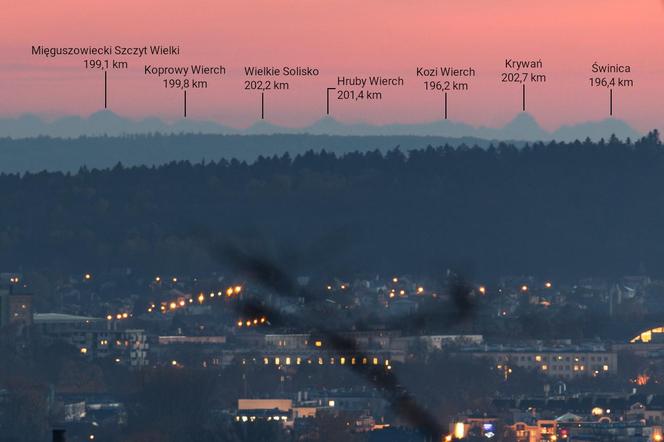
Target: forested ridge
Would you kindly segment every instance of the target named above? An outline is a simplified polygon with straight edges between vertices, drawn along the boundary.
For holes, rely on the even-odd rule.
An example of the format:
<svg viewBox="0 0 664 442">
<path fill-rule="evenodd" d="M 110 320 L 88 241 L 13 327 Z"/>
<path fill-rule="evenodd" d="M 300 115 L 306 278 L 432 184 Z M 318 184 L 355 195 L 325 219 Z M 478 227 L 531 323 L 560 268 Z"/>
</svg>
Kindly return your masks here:
<svg viewBox="0 0 664 442">
<path fill-rule="evenodd" d="M 459 145 L 463 143 L 487 147 L 491 142 L 477 138 L 455 138 L 435 136 L 337 136 L 302 134 L 250 135 L 226 135 L 191 133 L 166 134 L 152 133 L 148 134 L 131 134 L 119 136 L 82 136 L 75 138 L 38 137 L 14 139 L 0 136 L 0 173 L 37 172 L 44 170 L 54 171 L 75 172 L 84 164 L 89 168 L 109 168 L 121 161 L 125 166 L 162 165 L 174 161 L 188 161 L 195 162 L 237 159 L 252 162 L 261 155 L 266 156 L 281 155 L 287 151 L 293 156 L 312 150 L 317 152 L 325 150 L 340 154 L 358 151 L 378 150 L 385 151 L 400 145 L 404 149 L 419 148 L 429 145 Z"/>
<path fill-rule="evenodd" d="M 250 164 L 234 160 L 202 163 L 176 162 L 157 167 L 115 167 L 107 170 L 83 169 L 74 174 L 51 172 L 0 175 L 0 265 L 5 269 L 61 268 L 70 270 L 130 267 L 142 271 L 202 272 L 219 267 L 209 252 L 213 241 L 243 238 L 306 255 L 307 250 L 316 250 L 297 271 L 346 271 L 357 273 L 388 271 L 423 273 L 454 263 L 469 263 L 479 274 L 606 275 L 637 273 L 664 274 L 664 154 L 657 131 L 640 140 L 534 144 L 520 148 L 504 143 L 486 148 L 462 146 L 428 147 L 424 149 L 357 152 L 338 155 L 326 152 L 263 157 Z M 325 238 L 343 232 L 326 254 Z"/>
</svg>

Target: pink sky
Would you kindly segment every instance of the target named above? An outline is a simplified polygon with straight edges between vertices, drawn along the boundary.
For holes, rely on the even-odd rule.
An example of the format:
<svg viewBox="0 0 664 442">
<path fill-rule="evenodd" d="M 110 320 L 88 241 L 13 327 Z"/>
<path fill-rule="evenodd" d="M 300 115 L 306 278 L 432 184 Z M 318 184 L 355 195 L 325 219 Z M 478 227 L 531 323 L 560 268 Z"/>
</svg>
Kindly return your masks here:
<svg viewBox="0 0 664 442">
<path fill-rule="evenodd" d="M 529 87 L 528 110 L 549 130 L 560 125 L 608 117 L 608 91 L 589 88 L 590 67 L 593 62 L 631 64 L 636 87 L 615 91 L 615 115 L 641 130 L 663 126 L 664 78 L 664 7 L 661 0 L 566 0 L 546 1 L 520 0 L 215 0 L 165 1 L 27 0 L 1 3 L 0 50 L 0 116 L 15 115 L 29 112 L 45 115 L 87 115 L 103 108 L 103 74 L 85 71 L 80 58 L 47 59 L 29 54 L 32 45 L 60 46 L 180 44 L 183 54 L 170 64 L 224 64 L 230 73 L 204 91 L 189 91 L 189 117 L 197 119 L 209 119 L 235 126 L 248 126 L 260 116 L 260 95 L 242 90 L 244 65 L 310 65 L 320 68 L 320 78 L 293 81 L 290 91 L 266 93 L 266 118 L 273 123 L 302 127 L 325 115 L 325 87 L 334 86 L 337 75 L 370 74 L 404 76 L 407 85 L 399 90 L 384 90 L 384 99 L 377 103 L 332 103 L 332 115 L 340 120 L 378 123 L 430 121 L 441 117 L 440 97 L 426 92 L 414 69 L 420 65 L 471 65 L 478 71 L 469 92 L 450 94 L 449 118 L 477 125 L 496 126 L 504 124 L 520 110 L 519 86 L 500 84 L 499 77 L 505 58 L 542 59 L 548 83 Z M 158 116 L 173 121 L 181 116 L 181 92 L 164 89 L 160 81 L 143 76 L 144 63 L 165 64 L 167 59 L 130 60 L 129 72 L 109 72 L 109 110 L 128 117 Z"/>
</svg>

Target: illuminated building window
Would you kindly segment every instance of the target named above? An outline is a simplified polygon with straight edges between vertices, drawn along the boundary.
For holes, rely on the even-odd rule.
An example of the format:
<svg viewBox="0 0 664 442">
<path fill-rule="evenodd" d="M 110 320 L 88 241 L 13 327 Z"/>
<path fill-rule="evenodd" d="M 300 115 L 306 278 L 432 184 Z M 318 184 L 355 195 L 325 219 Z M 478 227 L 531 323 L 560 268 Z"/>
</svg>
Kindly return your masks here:
<svg viewBox="0 0 664 442">
<path fill-rule="evenodd" d="M 340 357 L 340 360 L 339 361 L 341 365 L 344 365 L 346 360 L 345 357 Z"/>
<path fill-rule="evenodd" d="M 651 341 L 652 339 L 652 331 L 647 331 L 641 334 L 641 340 L 643 343 L 647 343 Z"/>
<path fill-rule="evenodd" d="M 357 358 L 353 357 L 351 359 L 351 364 L 354 365 L 356 364 L 356 359 Z"/>
<path fill-rule="evenodd" d="M 378 365 L 379 362 L 377 357 L 374 357 L 373 360 L 373 365 Z"/>
<path fill-rule="evenodd" d="M 276 357 L 274 361 L 275 361 L 275 365 L 279 365 L 280 363 L 280 358 L 278 357 Z"/>
<path fill-rule="evenodd" d="M 319 365 L 323 365 L 324 363 L 323 358 L 321 357 L 318 358 L 318 363 Z"/>
<path fill-rule="evenodd" d="M 603 371 L 607 371 L 609 370 L 609 366 L 607 365 L 603 365 Z"/>
<path fill-rule="evenodd" d="M 465 426 L 463 422 L 456 422 L 454 425 L 454 437 L 458 439 L 463 439 L 465 436 Z"/>
<path fill-rule="evenodd" d="M 316 340 L 314 345 L 317 347 L 322 347 L 322 341 L 318 340 L 317 342 Z"/>
<path fill-rule="evenodd" d="M 290 365 L 291 363 L 291 359 L 290 357 L 286 357 L 285 360 L 286 365 Z"/>
<path fill-rule="evenodd" d="M 264 363 L 266 366 L 269 362 L 269 360 L 266 356 L 264 359 Z"/>
<path fill-rule="evenodd" d="M 536 354 L 535 359 L 537 362 L 541 362 L 542 358 L 541 355 L 537 355 Z"/>
</svg>

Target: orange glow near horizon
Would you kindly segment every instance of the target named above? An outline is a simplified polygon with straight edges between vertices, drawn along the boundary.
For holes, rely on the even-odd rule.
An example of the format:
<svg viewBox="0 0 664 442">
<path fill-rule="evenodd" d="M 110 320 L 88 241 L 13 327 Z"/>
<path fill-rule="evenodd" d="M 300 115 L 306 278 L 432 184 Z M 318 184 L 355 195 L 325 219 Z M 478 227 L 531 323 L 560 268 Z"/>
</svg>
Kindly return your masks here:
<svg viewBox="0 0 664 442">
<path fill-rule="evenodd" d="M 437 0 L 368 0 L 361 2 L 346 0 L 241 0 L 225 1 L 197 0 L 188 3 L 120 0 L 110 3 L 71 0 L 64 5 L 43 0 L 28 0 L 0 6 L 3 23 L 0 42 L 4 60 L 0 64 L 0 117 L 32 113 L 47 116 L 88 115 L 102 109 L 104 83 L 99 72 L 85 72 L 81 58 L 47 59 L 29 54 L 32 45 L 61 46 L 178 44 L 183 54 L 172 62 L 179 65 L 197 63 L 227 66 L 228 74 L 204 91 L 189 91 L 189 116 L 194 119 L 218 121 L 236 127 L 247 127 L 260 117 L 260 94 L 243 90 L 244 65 L 315 66 L 321 70 L 318 79 L 293 81 L 290 91 L 266 93 L 266 120 L 293 128 L 308 125 L 325 115 L 325 88 L 335 86 L 337 75 L 366 75 L 403 76 L 407 84 L 399 90 L 385 90 L 381 103 L 335 103 L 332 116 L 342 121 L 363 121 L 377 124 L 425 122 L 440 119 L 440 96 L 423 91 L 422 79 L 415 77 L 416 66 L 473 66 L 477 71 L 469 91 L 450 96 L 451 120 L 492 127 L 503 125 L 520 111 L 519 89 L 499 82 L 505 58 L 543 60 L 547 83 L 529 88 L 528 109 L 545 128 L 607 118 L 607 94 L 588 86 L 592 62 L 631 64 L 635 88 L 615 90 L 615 115 L 642 131 L 661 126 L 662 85 L 664 37 L 664 8 L 661 1 L 604 0 L 541 2 L 522 0 L 475 0 L 467 1 Z M 109 110 L 135 119 L 154 115 L 173 122 L 181 117 L 181 94 L 165 89 L 157 79 L 145 78 L 142 71 L 145 63 L 167 64 L 169 59 L 131 60 L 128 72 L 109 72 Z"/>
</svg>

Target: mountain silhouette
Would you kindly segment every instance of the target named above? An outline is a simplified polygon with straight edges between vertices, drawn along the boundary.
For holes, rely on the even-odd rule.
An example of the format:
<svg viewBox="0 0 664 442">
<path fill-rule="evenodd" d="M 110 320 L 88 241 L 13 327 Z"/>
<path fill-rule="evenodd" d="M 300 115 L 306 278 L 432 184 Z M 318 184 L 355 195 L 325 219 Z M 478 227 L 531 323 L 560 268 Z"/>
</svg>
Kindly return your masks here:
<svg viewBox="0 0 664 442">
<path fill-rule="evenodd" d="M 592 140 L 598 140 L 602 138 L 607 139 L 610 135 L 614 135 L 620 139 L 624 140 L 629 138 L 633 140 L 642 136 L 627 124 L 624 121 L 613 118 L 607 119 L 595 122 L 588 122 L 570 126 L 569 125 L 563 126 L 553 132 L 553 136 L 556 140 L 569 141 L 586 137 Z"/>
<path fill-rule="evenodd" d="M 293 133 L 297 132 L 297 130 L 275 125 L 264 120 L 259 120 L 244 131 L 246 134 L 257 135 L 262 135 L 285 134 Z"/>
<path fill-rule="evenodd" d="M 640 134 L 623 121 L 614 118 L 564 126 L 550 133 L 541 127 L 532 115 L 522 112 L 505 125 L 499 128 L 477 127 L 460 122 L 441 120 L 422 123 L 374 125 L 365 123 L 344 123 L 327 115 L 307 127 L 295 128 L 285 127 L 273 124 L 261 119 L 246 129 L 237 129 L 214 122 L 189 119 L 182 119 L 171 123 L 152 117 L 137 121 L 122 117 L 110 111 L 99 111 L 86 118 L 76 116 L 67 116 L 48 122 L 32 114 L 23 115 L 17 118 L 0 118 L 0 137 L 23 138 L 42 136 L 73 138 L 80 136 L 118 135 L 155 133 L 170 134 L 188 133 L 211 134 L 262 135 L 285 134 L 301 134 L 355 136 L 417 136 L 468 137 L 505 141 L 547 141 L 551 140 L 566 141 L 589 139 L 597 140 L 615 135 L 619 138 L 638 138 Z"/>
<path fill-rule="evenodd" d="M 533 116 L 527 113 L 523 112 L 519 114 L 499 131 L 498 135 L 500 139 L 529 140 L 546 140 L 550 138 L 550 134 L 543 130 Z"/>
</svg>

